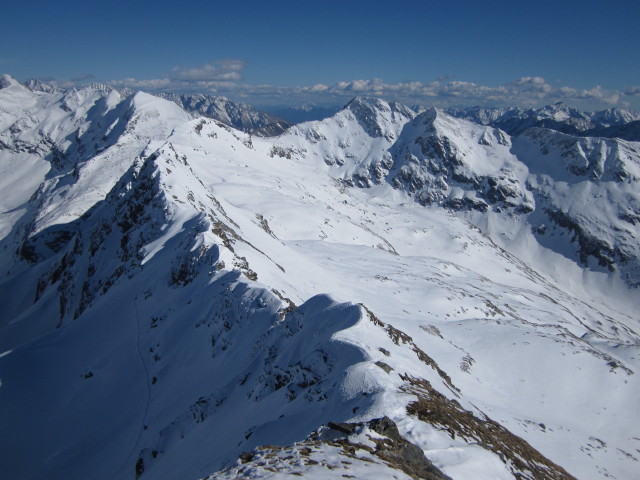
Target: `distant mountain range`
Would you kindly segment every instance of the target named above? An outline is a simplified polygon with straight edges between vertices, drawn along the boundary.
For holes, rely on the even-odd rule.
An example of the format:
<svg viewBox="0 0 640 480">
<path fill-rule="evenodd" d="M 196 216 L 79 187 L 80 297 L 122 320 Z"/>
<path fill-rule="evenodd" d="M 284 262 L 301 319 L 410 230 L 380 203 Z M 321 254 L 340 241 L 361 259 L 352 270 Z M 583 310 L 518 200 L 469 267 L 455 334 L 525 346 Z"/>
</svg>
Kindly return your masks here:
<svg viewBox="0 0 640 480">
<path fill-rule="evenodd" d="M 277 136 L 291 126 L 290 122 L 261 111 L 246 103 L 236 103 L 223 96 L 215 96 L 200 94 L 157 93 L 158 97 L 174 102 L 184 110 L 195 115 L 214 119 L 239 130 L 259 136 Z M 64 90 L 36 79 L 25 82 L 25 86 L 34 92 L 53 93 L 63 93 Z M 106 90 L 116 90 L 125 96 L 134 93 L 128 89 L 118 90 L 106 84 L 92 83 L 80 89 L 88 88 Z"/>
<path fill-rule="evenodd" d="M 161 93 L 156 96 L 172 101 L 188 112 L 205 117 L 215 119 L 225 124 L 254 135 L 267 137 L 279 135 L 292 125 L 290 122 L 258 110 L 246 103 L 234 103 L 225 97 L 204 95 L 200 94 L 182 95 L 170 93 Z"/>
<path fill-rule="evenodd" d="M 617 108 L 613 108 L 595 112 L 583 112 L 562 103 L 551 105 L 536 109 L 506 108 L 485 108 L 479 107 L 451 109 L 446 109 L 447 113 L 458 118 L 463 118 L 482 125 L 489 125 L 499 128 L 512 135 L 519 135 L 530 127 L 547 128 L 571 135 L 616 138 L 634 141 L 640 141 L 640 114 L 635 112 Z"/>
</svg>

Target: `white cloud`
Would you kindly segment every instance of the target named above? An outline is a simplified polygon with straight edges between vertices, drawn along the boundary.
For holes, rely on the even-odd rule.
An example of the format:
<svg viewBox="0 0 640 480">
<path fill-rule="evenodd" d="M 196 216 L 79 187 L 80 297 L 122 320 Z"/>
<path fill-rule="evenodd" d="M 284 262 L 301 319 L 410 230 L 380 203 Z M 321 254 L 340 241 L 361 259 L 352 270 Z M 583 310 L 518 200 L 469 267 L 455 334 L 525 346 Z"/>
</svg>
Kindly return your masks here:
<svg viewBox="0 0 640 480">
<path fill-rule="evenodd" d="M 546 85 L 546 81 L 541 77 L 534 77 L 526 76 L 520 78 L 514 82 L 514 84 L 519 85 Z"/>
<path fill-rule="evenodd" d="M 125 87 L 133 89 L 149 90 L 154 91 L 161 89 L 169 88 L 172 84 L 171 80 L 167 78 L 155 79 L 139 80 L 134 78 L 129 77 L 121 80 L 115 80 L 108 83 L 113 84 L 111 85 L 118 87 Z"/>
<path fill-rule="evenodd" d="M 558 89 L 565 97 L 572 99 L 586 99 L 597 100 L 611 104 L 617 104 L 620 98 L 620 92 L 614 91 L 607 91 L 598 86 L 596 86 L 590 89 L 576 89 L 569 87 L 562 87 Z"/>
<path fill-rule="evenodd" d="M 634 85 L 636 86 L 631 86 L 626 89 L 624 93 L 626 94 L 624 95 L 633 96 L 640 95 L 640 85 Z"/>
<path fill-rule="evenodd" d="M 386 83 L 380 78 L 339 81 L 331 85 L 321 83 L 310 85 L 284 87 L 271 85 L 243 83 L 241 74 L 246 65 L 243 61 L 230 59 L 218 61 L 194 68 L 176 67 L 162 78 L 142 80 L 131 78 L 110 82 L 115 86 L 153 91 L 173 91 L 183 93 L 203 93 L 226 96 L 264 104 L 271 103 L 300 103 L 311 102 L 328 104 L 345 103 L 353 96 L 376 96 L 409 104 L 421 104 L 445 107 L 456 105 L 517 106 L 532 107 L 562 101 L 589 109 L 620 105 L 622 96 L 640 96 L 640 86 L 631 86 L 624 91 L 608 90 L 600 86 L 584 89 L 567 86 L 554 86 L 539 76 L 524 76 L 505 84 L 492 86 L 452 79 L 448 76 L 429 83 L 406 81 L 398 83 Z"/>
<path fill-rule="evenodd" d="M 225 59 L 203 65 L 199 67 L 173 67 L 171 71 L 160 78 L 148 79 L 125 78 L 111 81 L 112 85 L 119 87 L 126 87 L 134 89 L 148 90 L 153 92 L 162 90 L 168 91 L 216 93 L 220 90 L 226 90 L 235 89 L 242 77 L 241 73 L 245 66 L 244 61 L 236 59 Z"/>
<path fill-rule="evenodd" d="M 166 91 L 173 91 L 182 93 L 193 92 L 212 94 L 229 91 L 236 90 L 242 77 L 241 72 L 246 65 L 242 60 L 234 59 L 221 60 L 198 67 L 174 67 L 171 71 L 160 78 L 150 79 L 138 79 L 130 77 L 118 80 L 113 80 L 109 82 L 112 86 L 130 88 L 136 90 L 146 90 L 151 92 Z"/>
<path fill-rule="evenodd" d="M 329 87 L 327 85 L 321 84 L 317 84 L 310 87 L 309 88 L 308 92 L 322 92 L 328 90 Z"/>
<path fill-rule="evenodd" d="M 226 59 L 194 68 L 174 67 L 169 77 L 176 81 L 186 82 L 217 81 L 235 81 L 242 80 L 241 72 L 244 68 L 245 64 L 242 60 L 232 59 Z"/>
</svg>

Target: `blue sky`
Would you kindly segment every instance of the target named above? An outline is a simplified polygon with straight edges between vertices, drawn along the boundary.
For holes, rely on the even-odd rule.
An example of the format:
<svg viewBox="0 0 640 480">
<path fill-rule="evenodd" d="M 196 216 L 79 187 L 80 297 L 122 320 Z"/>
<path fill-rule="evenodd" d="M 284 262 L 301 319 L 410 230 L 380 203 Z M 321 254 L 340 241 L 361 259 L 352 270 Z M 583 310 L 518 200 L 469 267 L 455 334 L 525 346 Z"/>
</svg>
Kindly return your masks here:
<svg viewBox="0 0 640 480">
<path fill-rule="evenodd" d="M 354 95 L 364 94 L 428 105 L 517 104 L 525 106 L 562 101 L 589 109 L 623 105 L 640 110 L 640 2 L 621 0 L 602 1 L 438 0 L 410 1 L 256 1 L 232 2 L 204 1 L 106 2 L 65 0 L 20 2 L 5 0 L 0 18 L 0 70 L 23 81 L 33 77 L 51 79 L 66 87 L 94 80 L 137 89 L 219 94 L 257 104 L 343 103 Z"/>
</svg>

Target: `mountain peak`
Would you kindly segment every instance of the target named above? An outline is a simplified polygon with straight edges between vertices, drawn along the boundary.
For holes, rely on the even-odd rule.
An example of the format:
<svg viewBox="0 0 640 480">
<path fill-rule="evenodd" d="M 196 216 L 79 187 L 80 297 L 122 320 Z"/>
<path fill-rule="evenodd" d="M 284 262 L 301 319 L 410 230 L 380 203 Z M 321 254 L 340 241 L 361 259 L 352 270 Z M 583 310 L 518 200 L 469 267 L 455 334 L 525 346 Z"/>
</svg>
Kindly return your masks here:
<svg viewBox="0 0 640 480">
<path fill-rule="evenodd" d="M 405 116 L 410 117 L 415 116 L 415 112 L 408 107 L 400 103 L 394 101 L 388 102 L 387 101 L 377 97 L 357 96 L 345 105 L 344 109 L 348 109 L 354 112 L 363 111 L 375 111 L 373 110 L 384 112 L 399 113 Z"/>
<path fill-rule="evenodd" d="M 436 107 L 430 107 L 417 115 L 413 120 L 413 124 L 426 126 L 428 130 L 432 129 L 441 134 L 453 137 L 457 137 L 461 135 L 468 135 L 470 131 L 477 132 L 485 130 L 474 122 L 448 114 L 448 113 Z"/>
<path fill-rule="evenodd" d="M 360 96 L 356 96 L 346 104 L 344 108 L 357 108 L 367 106 L 370 108 L 384 108 L 384 106 L 389 104 L 387 102 L 381 99 L 376 97 Z"/>
<path fill-rule="evenodd" d="M 387 128 L 389 124 L 396 123 L 405 123 L 415 117 L 416 113 L 409 108 L 397 102 L 387 102 L 381 99 L 373 97 L 355 97 L 343 108 L 352 113 L 367 133 L 372 137 L 388 136 L 390 133 Z"/>
<path fill-rule="evenodd" d="M 434 107 L 430 107 L 425 110 L 416 116 L 416 121 L 422 121 L 426 125 L 434 122 L 438 118 L 439 114 L 443 114 L 443 112 Z"/>
<path fill-rule="evenodd" d="M 7 74 L 3 74 L 0 78 L 0 89 L 9 88 L 7 87 L 14 86 L 18 86 L 23 87 L 21 83 L 11 76 Z"/>
<path fill-rule="evenodd" d="M 103 93 L 109 93 L 117 89 L 107 83 L 93 82 L 88 84 L 76 87 L 72 90 L 81 91 L 91 91 Z"/>
<path fill-rule="evenodd" d="M 61 92 L 62 90 L 54 84 L 48 83 L 41 80 L 37 78 L 31 78 L 23 84 L 29 89 L 34 92 L 55 93 Z"/>
</svg>

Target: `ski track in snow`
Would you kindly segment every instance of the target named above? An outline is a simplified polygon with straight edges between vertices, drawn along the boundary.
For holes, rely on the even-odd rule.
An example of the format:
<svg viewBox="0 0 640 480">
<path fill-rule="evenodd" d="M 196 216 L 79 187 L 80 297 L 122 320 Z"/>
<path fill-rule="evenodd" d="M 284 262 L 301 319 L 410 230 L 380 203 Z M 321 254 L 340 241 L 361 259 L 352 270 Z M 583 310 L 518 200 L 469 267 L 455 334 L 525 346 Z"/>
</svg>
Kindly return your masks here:
<svg viewBox="0 0 640 480">
<path fill-rule="evenodd" d="M 121 467 L 118 471 L 118 475 L 122 475 L 124 469 L 129 466 L 136 452 L 136 448 L 140 442 L 143 432 L 146 427 L 146 422 L 151 400 L 150 378 L 148 369 L 141 350 L 141 334 L 139 313 L 134 298 L 133 303 L 135 313 L 137 336 L 137 349 L 140 362 L 144 370 L 144 376 L 147 389 L 147 394 L 144 411 L 142 418 L 138 435 L 133 445 L 129 454 Z"/>
</svg>

